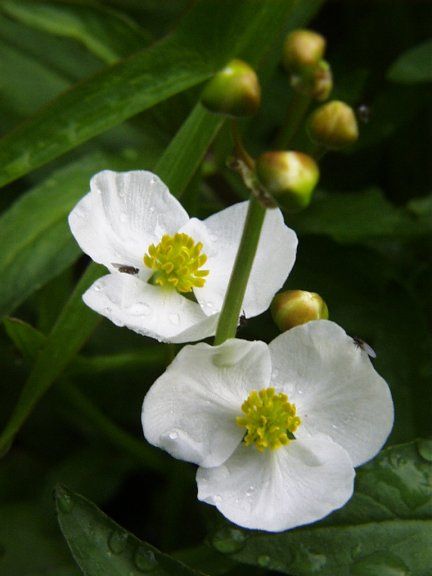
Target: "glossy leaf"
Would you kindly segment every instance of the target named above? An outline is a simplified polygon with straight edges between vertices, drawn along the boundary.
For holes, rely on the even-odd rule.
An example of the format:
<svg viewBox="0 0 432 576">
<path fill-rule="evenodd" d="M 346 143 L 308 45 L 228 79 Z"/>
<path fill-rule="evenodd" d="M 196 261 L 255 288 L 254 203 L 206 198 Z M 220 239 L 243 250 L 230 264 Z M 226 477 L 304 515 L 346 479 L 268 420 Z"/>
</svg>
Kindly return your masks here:
<svg viewBox="0 0 432 576">
<path fill-rule="evenodd" d="M 29 26 L 60 36 L 68 37 L 80 42 L 90 51 L 107 63 L 112 63 L 120 58 L 145 47 L 151 37 L 123 15 L 108 8 L 95 5 L 84 5 L 64 2 L 60 3 L 52 2 L 30 2 L 23 0 L 6 0 L 1 5 L 1 9 L 7 14 Z"/>
<path fill-rule="evenodd" d="M 241 55 L 252 45 L 254 54 L 261 50 L 267 45 L 269 33 L 279 29 L 293 2 L 273 0 L 271 5 L 250 0 L 244 0 L 234 3 L 224 0 L 201 0 L 186 16 L 175 32 L 146 50 L 137 53 L 126 60 L 110 67 L 62 95 L 30 120 L 0 141 L 0 186 L 27 173 L 130 117 L 176 94 L 201 82 L 210 76 L 233 55 Z"/>
<path fill-rule="evenodd" d="M 197 576 L 198 572 L 191 569 L 167 555 L 160 552 L 151 545 L 141 541 L 133 535 L 125 530 L 108 517 L 93 504 L 84 498 L 62 486 L 57 486 L 55 492 L 58 519 L 60 526 L 75 559 L 85 576 L 140 576 L 144 573 L 150 573 L 154 576 Z"/>
<path fill-rule="evenodd" d="M 370 463 L 359 469 L 357 474 L 355 494 L 347 505 L 321 522 L 282 533 L 274 534 L 247 531 L 227 526 L 216 533 L 212 541 L 217 550 L 239 561 L 276 570 L 294 576 L 388 576 L 392 575 L 415 576 L 429 576 L 432 563 L 432 452 L 430 441 L 419 441 L 386 449 Z"/>
<path fill-rule="evenodd" d="M 394 82 L 410 84 L 428 82 L 432 82 L 432 40 L 429 40 L 403 53 L 392 65 L 389 70 L 387 75 L 388 79 Z"/>
</svg>

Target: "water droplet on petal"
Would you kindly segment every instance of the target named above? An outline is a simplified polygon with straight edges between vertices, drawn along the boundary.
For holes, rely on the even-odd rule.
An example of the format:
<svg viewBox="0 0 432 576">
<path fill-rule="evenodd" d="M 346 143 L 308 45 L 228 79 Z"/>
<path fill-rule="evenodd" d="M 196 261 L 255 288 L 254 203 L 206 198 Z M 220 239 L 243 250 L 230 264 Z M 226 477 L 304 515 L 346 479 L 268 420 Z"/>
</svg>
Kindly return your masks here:
<svg viewBox="0 0 432 576">
<path fill-rule="evenodd" d="M 128 535 L 125 531 L 121 530 L 115 530 L 110 536 L 108 541 L 108 545 L 110 549 L 114 554 L 118 554 L 122 553 L 125 549 L 127 545 Z"/>
<path fill-rule="evenodd" d="M 178 325 L 180 320 L 180 318 L 179 314 L 175 313 L 170 313 L 169 315 L 168 313 L 168 318 L 171 323 L 175 325 Z"/>
<path fill-rule="evenodd" d="M 98 292 L 101 291 L 102 288 L 100 284 L 98 283 L 97 282 L 94 286 L 94 290 Z"/>
<path fill-rule="evenodd" d="M 246 496 L 248 497 L 252 496 L 252 495 L 255 491 L 255 487 L 251 485 L 251 487 L 250 485 L 246 492 Z"/>
<path fill-rule="evenodd" d="M 147 548 L 140 546 L 137 550 L 134 557 L 135 564 L 138 569 L 143 572 L 150 572 L 156 569 L 158 564 L 157 560 L 153 551 Z"/>
<path fill-rule="evenodd" d="M 168 435 L 169 439 L 174 440 L 176 440 L 178 437 L 178 433 L 175 431 L 171 431 Z"/>
</svg>

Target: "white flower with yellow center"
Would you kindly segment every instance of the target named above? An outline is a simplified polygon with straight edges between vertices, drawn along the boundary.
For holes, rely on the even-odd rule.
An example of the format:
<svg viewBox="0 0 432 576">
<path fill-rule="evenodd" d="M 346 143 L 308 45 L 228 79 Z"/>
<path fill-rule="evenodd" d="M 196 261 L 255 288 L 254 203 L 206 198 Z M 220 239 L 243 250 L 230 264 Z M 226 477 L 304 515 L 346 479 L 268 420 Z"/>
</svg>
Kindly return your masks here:
<svg viewBox="0 0 432 576">
<path fill-rule="evenodd" d="M 91 179 L 91 191 L 79 201 L 69 216 L 70 228 L 82 250 L 95 261 L 106 266 L 111 272 L 97 281 L 82 297 L 86 304 L 118 325 L 165 342 L 184 342 L 202 339 L 214 333 L 239 244 L 247 209 L 247 202 L 239 203 L 211 216 L 203 221 L 190 217 L 158 177 L 150 172 L 136 171 L 121 173 L 102 171 Z M 267 211 L 243 306 L 246 317 L 256 316 L 267 309 L 276 291 L 282 286 L 294 263 L 298 238 L 284 223 L 280 209 Z"/>
<path fill-rule="evenodd" d="M 352 496 L 355 467 L 372 458 L 382 447 L 390 432 L 393 421 L 393 404 L 388 386 L 374 369 L 367 354 L 335 323 L 323 320 L 304 324 L 280 335 L 270 344 L 232 339 L 215 348 L 203 343 L 183 348 L 174 361 L 150 389 L 144 401 L 142 419 L 145 436 L 149 442 L 166 450 L 174 456 L 197 464 L 198 498 L 217 507 L 229 520 L 244 527 L 272 531 L 280 531 L 316 521 L 344 504 Z"/>
</svg>

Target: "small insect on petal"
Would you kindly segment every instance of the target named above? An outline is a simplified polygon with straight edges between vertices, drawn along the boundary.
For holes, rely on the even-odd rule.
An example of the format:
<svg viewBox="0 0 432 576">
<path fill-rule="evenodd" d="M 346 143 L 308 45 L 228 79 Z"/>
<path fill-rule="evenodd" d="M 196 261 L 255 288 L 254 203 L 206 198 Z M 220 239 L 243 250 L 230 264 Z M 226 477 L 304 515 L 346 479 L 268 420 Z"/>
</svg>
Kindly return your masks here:
<svg viewBox="0 0 432 576">
<path fill-rule="evenodd" d="M 128 274 L 133 275 L 137 275 L 139 271 L 139 269 L 129 265 L 125 265 L 117 263 L 112 263 L 112 266 L 116 268 L 119 272 Z"/>
<path fill-rule="evenodd" d="M 368 354 L 368 356 L 372 358 L 376 358 L 377 356 L 376 352 L 374 351 L 372 347 L 363 340 L 357 337 L 352 337 L 352 341 L 353 340 L 356 347 L 359 348 Z"/>
</svg>

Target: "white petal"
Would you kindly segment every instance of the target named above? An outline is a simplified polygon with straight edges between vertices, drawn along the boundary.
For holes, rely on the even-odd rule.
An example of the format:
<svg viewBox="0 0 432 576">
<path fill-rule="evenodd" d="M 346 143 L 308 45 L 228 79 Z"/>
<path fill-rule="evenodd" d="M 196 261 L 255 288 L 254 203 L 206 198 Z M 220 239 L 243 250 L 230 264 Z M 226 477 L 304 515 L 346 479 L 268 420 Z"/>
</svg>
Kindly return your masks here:
<svg viewBox="0 0 432 576">
<path fill-rule="evenodd" d="M 341 506 L 351 497 L 353 489 L 354 471 L 349 455 L 328 437 L 320 435 L 306 439 L 293 441 L 288 445 L 277 450 L 260 453 L 255 447 L 242 444 L 223 465 L 213 468 L 200 468 L 197 472 L 198 498 L 216 506 L 221 513 L 231 521 L 243 527 L 277 532 L 310 523 L 320 519 Z"/>
<path fill-rule="evenodd" d="M 248 203 L 244 202 L 232 206 L 209 217 L 203 222 L 192 219 L 181 230 L 203 243 L 203 251 L 208 257 L 205 268 L 210 270 L 204 287 L 194 291 L 197 299 L 208 314 L 221 309 L 242 234 Z M 282 286 L 294 264 L 297 245 L 297 236 L 284 223 L 282 214 L 279 209 L 267 211 L 258 247 L 242 307 L 247 317 L 253 317 L 265 311 L 269 306 L 274 295 Z"/>
<path fill-rule="evenodd" d="M 217 315 L 209 317 L 204 314 L 198 304 L 187 299 L 173 290 L 165 290 L 158 286 L 153 286 L 131 275 L 119 273 L 114 273 L 105 276 L 96 281 L 83 296 L 84 302 L 91 308 L 109 319 L 118 326 L 124 326 L 140 334 L 151 337 L 163 342 L 184 342 L 207 337 L 214 332 L 217 321 Z"/>
<path fill-rule="evenodd" d="M 244 431 L 236 423 L 236 417 L 241 414 L 241 405 L 251 390 L 268 386 L 270 375 L 270 358 L 267 345 L 261 342 L 254 342 L 232 339 L 215 348 L 204 343 L 184 347 L 166 371 L 151 388 L 145 398 L 143 407 L 142 420 L 145 437 L 149 442 L 166 450 L 175 457 L 206 466 L 216 466 L 222 463 L 231 455 L 242 439 Z"/>
<path fill-rule="evenodd" d="M 174 234 L 188 219 L 188 215 L 177 200 L 171 195 L 167 188 L 157 176 L 147 171 L 116 172 L 105 170 L 95 175 L 91 180 L 91 191 L 80 200 L 69 215 L 69 223 L 71 230 L 79 245 L 94 261 L 104 264 L 112 270 L 112 263 L 131 265 L 143 269 L 143 257 L 152 242 L 157 242 L 164 233 Z"/>
<path fill-rule="evenodd" d="M 299 437 L 304 433 L 313 434 L 318 432 L 326 434 L 343 447 L 349 454 L 355 467 L 370 459 L 381 449 L 391 430 L 393 423 L 393 405 L 389 388 L 384 380 L 374 369 L 367 354 L 357 346 L 341 327 L 332 322 L 322 320 L 301 325 L 278 336 L 270 345 L 273 371 L 272 380 L 273 385 L 283 388 L 289 396 L 290 401 L 295 403 L 302 422 L 295 435 Z"/>
</svg>

